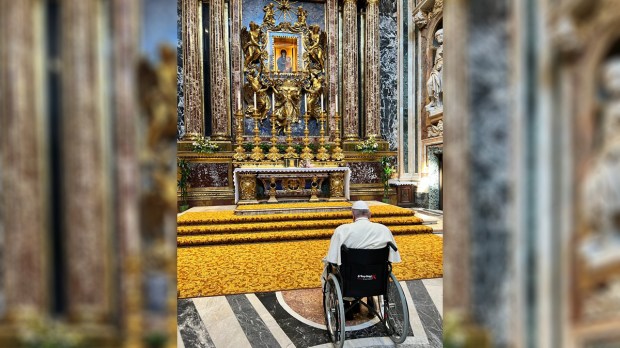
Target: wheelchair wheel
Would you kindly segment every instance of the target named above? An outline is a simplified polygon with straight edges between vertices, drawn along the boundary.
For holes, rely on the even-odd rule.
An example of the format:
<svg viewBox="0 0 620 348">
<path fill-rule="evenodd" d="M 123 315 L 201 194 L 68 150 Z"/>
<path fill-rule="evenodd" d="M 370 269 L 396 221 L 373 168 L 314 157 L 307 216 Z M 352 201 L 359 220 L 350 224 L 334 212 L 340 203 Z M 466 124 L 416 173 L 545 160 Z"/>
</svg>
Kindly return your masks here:
<svg viewBox="0 0 620 348">
<path fill-rule="evenodd" d="M 325 290 L 323 296 L 323 303 L 326 325 L 329 336 L 335 347 L 339 348 L 343 346 L 345 339 L 345 317 L 344 306 L 340 286 L 337 278 L 332 274 L 330 274 L 325 284 Z"/>
<path fill-rule="evenodd" d="M 396 277 L 391 272 L 388 282 L 386 297 L 382 299 L 381 305 L 382 309 L 381 313 L 385 321 L 386 328 L 391 339 L 398 344 L 404 342 L 407 336 L 409 327 L 409 316 L 407 302 L 403 291 Z"/>
</svg>

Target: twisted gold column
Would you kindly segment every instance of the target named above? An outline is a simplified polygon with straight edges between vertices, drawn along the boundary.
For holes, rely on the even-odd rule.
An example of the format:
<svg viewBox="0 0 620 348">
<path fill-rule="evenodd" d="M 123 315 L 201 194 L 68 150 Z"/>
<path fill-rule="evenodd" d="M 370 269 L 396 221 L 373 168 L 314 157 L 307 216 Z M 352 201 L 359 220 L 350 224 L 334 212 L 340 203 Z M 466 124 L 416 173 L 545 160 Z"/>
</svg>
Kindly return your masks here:
<svg viewBox="0 0 620 348">
<path fill-rule="evenodd" d="M 358 140 L 358 66 L 357 19 L 357 4 L 356 0 L 345 0 L 343 12 L 343 99 L 343 119 L 344 141 L 353 141 Z"/>
</svg>

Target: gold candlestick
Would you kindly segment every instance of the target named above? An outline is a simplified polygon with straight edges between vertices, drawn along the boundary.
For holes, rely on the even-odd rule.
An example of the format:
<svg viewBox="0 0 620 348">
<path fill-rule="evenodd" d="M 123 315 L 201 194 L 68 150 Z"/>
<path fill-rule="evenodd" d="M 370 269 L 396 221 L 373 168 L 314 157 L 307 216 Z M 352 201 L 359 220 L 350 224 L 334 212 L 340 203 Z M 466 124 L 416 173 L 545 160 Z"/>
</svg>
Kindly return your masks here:
<svg viewBox="0 0 620 348">
<path fill-rule="evenodd" d="M 335 120 L 335 129 L 334 134 L 335 132 L 334 143 L 334 147 L 332 150 L 332 159 L 336 160 L 337 161 L 341 161 L 345 158 L 343 151 L 341 147 L 341 142 L 339 125 L 340 121 L 340 117 L 337 111 L 334 116 Z"/>
<path fill-rule="evenodd" d="M 271 134 L 272 136 L 270 140 L 272 145 L 266 157 L 270 160 L 274 162 L 278 161 L 282 156 L 279 152 L 278 148 L 276 146 L 277 142 L 276 125 L 276 118 L 275 113 L 272 112 L 271 122 L 272 124 Z"/>
<path fill-rule="evenodd" d="M 312 160 L 314 156 L 313 157 L 312 151 L 308 146 L 310 142 L 309 135 L 308 123 L 310 115 L 307 111 L 304 115 L 305 126 L 303 144 L 305 145 L 300 156 L 300 158 L 306 161 Z"/>
<path fill-rule="evenodd" d="M 322 161 L 327 161 L 330 157 L 330 156 L 327 150 L 324 145 L 325 145 L 325 131 L 324 127 L 325 123 L 325 112 L 321 112 L 320 120 L 321 124 L 320 132 L 320 136 L 319 140 L 320 146 L 317 152 L 316 159 Z"/>
<path fill-rule="evenodd" d="M 237 131 L 236 140 L 237 146 L 235 149 L 235 154 L 233 155 L 233 159 L 238 162 L 242 162 L 246 159 L 246 155 L 245 150 L 242 145 L 243 141 L 243 129 L 242 125 L 243 121 L 243 112 L 240 108 L 235 115 L 237 119 Z"/>
<path fill-rule="evenodd" d="M 259 144 L 261 140 L 258 126 L 259 120 L 259 113 L 255 109 L 253 114 L 254 122 L 254 127 L 253 131 L 254 133 L 254 147 L 251 154 L 250 158 L 255 161 L 259 162 L 263 160 L 265 156 L 263 151 Z"/>
<path fill-rule="evenodd" d="M 286 139 L 288 146 L 284 155 L 284 159 L 291 158 L 298 158 L 298 156 L 295 150 L 292 146 L 292 142 L 293 140 L 291 135 L 292 135 L 290 120 L 288 121 L 287 132 L 287 137 Z"/>
</svg>

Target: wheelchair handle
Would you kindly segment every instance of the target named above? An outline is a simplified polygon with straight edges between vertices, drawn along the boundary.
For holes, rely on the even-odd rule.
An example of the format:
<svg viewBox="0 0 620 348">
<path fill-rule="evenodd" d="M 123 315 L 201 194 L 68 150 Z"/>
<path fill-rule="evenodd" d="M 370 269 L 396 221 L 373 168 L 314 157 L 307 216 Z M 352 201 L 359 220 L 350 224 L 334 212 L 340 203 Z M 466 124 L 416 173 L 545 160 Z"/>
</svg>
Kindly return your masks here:
<svg viewBox="0 0 620 348">
<path fill-rule="evenodd" d="M 398 251 L 397 247 L 391 242 L 388 242 L 387 244 L 389 247 L 395 251 Z"/>
</svg>

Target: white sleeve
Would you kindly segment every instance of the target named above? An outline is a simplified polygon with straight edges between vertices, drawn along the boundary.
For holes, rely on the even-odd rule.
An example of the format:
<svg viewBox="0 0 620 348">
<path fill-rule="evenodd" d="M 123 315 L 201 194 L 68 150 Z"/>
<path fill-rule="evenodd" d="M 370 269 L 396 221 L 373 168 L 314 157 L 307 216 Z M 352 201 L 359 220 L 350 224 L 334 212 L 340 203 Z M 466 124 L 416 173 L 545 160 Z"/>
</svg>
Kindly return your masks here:
<svg viewBox="0 0 620 348">
<path fill-rule="evenodd" d="M 394 251 L 391 247 L 389 250 L 389 261 L 393 263 L 397 263 L 401 262 L 401 258 L 400 253 L 399 251 Z M 398 248 L 398 247 L 392 233 L 388 230 L 389 238 L 394 245 Z"/>
<path fill-rule="evenodd" d="M 324 260 L 325 261 L 333 263 L 340 265 L 341 263 L 340 252 L 340 248 L 342 244 L 340 229 L 341 228 L 337 228 L 331 238 L 328 253 Z"/>
</svg>

